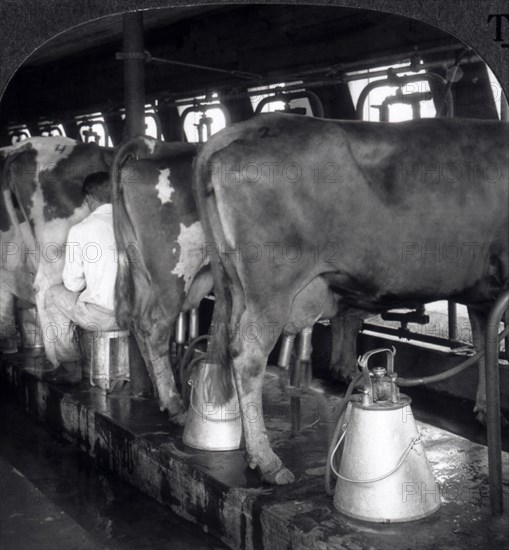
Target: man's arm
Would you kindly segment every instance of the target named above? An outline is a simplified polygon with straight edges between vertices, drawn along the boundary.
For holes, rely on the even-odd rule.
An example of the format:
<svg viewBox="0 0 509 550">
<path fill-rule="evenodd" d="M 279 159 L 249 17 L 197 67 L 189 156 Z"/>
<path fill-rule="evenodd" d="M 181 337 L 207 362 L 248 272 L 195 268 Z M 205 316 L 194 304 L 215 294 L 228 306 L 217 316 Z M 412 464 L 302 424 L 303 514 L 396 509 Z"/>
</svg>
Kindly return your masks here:
<svg viewBox="0 0 509 550">
<path fill-rule="evenodd" d="M 86 283 L 83 264 L 82 250 L 78 235 L 75 227 L 71 227 L 67 238 L 66 249 L 65 263 L 62 276 L 64 286 L 69 290 L 73 292 L 78 292 L 82 290 L 86 287 Z"/>
</svg>

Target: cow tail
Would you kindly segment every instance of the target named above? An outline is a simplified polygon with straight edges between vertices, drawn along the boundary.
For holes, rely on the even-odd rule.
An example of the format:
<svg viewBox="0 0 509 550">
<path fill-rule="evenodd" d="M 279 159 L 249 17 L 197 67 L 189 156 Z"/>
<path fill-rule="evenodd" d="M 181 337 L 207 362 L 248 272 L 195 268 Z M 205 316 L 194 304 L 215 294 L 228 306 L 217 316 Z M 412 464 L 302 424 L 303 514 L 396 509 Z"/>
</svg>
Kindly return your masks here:
<svg viewBox="0 0 509 550">
<path fill-rule="evenodd" d="M 232 308 L 232 298 L 228 283 L 229 276 L 223 264 L 219 253 L 221 245 L 224 240 L 224 232 L 219 219 L 215 194 L 212 185 L 211 176 L 207 169 L 210 158 L 201 151 L 195 161 L 193 187 L 200 218 L 204 231 L 206 252 L 209 256 L 214 282 L 215 303 L 210 335 L 211 336 L 208 349 L 208 358 L 210 362 L 219 364 L 224 367 L 219 370 L 219 376 L 213 381 L 217 385 L 215 393 L 224 396 L 225 400 L 230 399 L 233 394 L 233 382 L 229 354 L 229 324 Z"/>
<path fill-rule="evenodd" d="M 132 270 L 136 267 L 131 263 L 139 259 L 136 234 L 125 205 L 123 193 L 122 171 L 128 161 L 137 157 L 139 138 L 135 138 L 121 145 L 114 158 L 111 173 L 113 221 L 118 257 L 117 273 L 115 285 L 115 312 L 117 320 L 120 326 L 127 326 L 133 318 L 134 298 L 134 282 Z"/>
<path fill-rule="evenodd" d="M 1 159 L 0 188 L 3 194 L 5 207 L 11 223 L 15 228 L 19 228 L 20 224 L 20 218 L 19 211 L 16 210 L 13 199 L 13 194 L 17 203 L 18 199 L 16 196 L 16 189 L 11 184 L 12 177 L 10 177 L 12 161 L 16 158 L 17 155 L 11 153 L 7 158 Z M 2 150 L 8 149 L 10 153 L 13 147 L 9 147 Z"/>
<path fill-rule="evenodd" d="M 25 210 L 22 202 L 18 196 L 16 186 L 12 183 L 13 179 L 11 166 L 20 154 L 17 152 L 10 155 L 2 164 L 0 187 L 2 192 L 6 211 L 13 226 L 19 232 L 25 243 L 30 249 L 34 250 L 36 245 L 35 235 L 27 212 Z M 29 253 L 27 266 L 32 273 L 36 273 L 38 267 L 35 262 L 34 256 Z"/>
</svg>

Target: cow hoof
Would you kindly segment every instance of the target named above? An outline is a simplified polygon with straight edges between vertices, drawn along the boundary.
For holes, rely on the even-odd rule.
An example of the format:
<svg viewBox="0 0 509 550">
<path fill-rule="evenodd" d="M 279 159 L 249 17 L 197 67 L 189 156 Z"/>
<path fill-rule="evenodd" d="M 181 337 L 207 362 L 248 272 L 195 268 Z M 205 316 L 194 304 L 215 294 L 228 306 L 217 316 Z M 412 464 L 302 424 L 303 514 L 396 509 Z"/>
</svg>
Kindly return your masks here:
<svg viewBox="0 0 509 550">
<path fill-rule="evenodd" d="M 181 411 L 176 414 L 172 415 L 170 413 L 169 418 L 170 422 L 177 425 L 181 426 L 185 426 L 187 418 L 187 411 Z"/>
<path fill-rule="evenodd" d="M 293 483 L 295 481 L 295 477 L 293 473 L 288 469 L 283 466 L 278 470 L 269 474 L 262 474 L 262 480 L 273 485 L 284 485 Z"/>
<path fill-rule="evenodd" d="M 179 396 L 176 400 L 175 398 L 169 400 L 168 403 L 160 403 L 159 409 L 161 412 L 168 411 L 168 415 L 170 418 L 170 422 L 183 426 L 185 419 L 186 414 L 184 406 Z"/>
</svg>

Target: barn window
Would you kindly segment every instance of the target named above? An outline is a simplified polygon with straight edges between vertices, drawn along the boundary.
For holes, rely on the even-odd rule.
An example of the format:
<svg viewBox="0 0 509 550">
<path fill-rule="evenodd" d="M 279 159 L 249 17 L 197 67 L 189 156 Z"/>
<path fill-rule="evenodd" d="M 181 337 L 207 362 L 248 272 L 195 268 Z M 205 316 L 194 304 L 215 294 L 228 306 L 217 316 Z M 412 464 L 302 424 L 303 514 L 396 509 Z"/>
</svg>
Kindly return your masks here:
<svg viewBox="0 0 509 550">
<path fill-rule="evenodd" d="M 281 83 L 265 86 L 249 88 L 248 91 L 254 112 L 289 112 L 311 116 L 319 114 L 314 112 L 304 89 L 298 87 L 303 81 L 288 83 Z M 291 86 L 291 91 L 287 90 Z"/>
<path fill-rule="evenodd" d="M 178 103 L 177 108 L 181 117 L 182 125 L 185 134 L 189 142 L 205 142 L 209 137 L 227 126 L 229 119 L 228 113 L 225 107 L 219 102 L 217 93 L 213 93 L 206 96 L 202 96 L 189 100 Z"/>
<path fill-rule="evenodd" d="M 65 131 L 62 124 L 56 124 L 48 122 L 49 123 L 40 123 L 39 125 L 40 131 L 40 135 L 45 137 L 50 136 L 66 136 Z"/>
<path fill-rule="evenodd" d="M 31 137 L 31 134 L 27 126 L 17 126 L 8 128 L 8 132 L 11 143 L 14 144 L 22 141 Z"/>
<path fill-rule="evenodd" d="M 101 113 L 95 113 L 77 118 L 77 123 L 81 140 L 85 143 L 94 142 L 102 146 L 113 146 L 112 140 L 111 140 L 107 126 Z"/>
<path fill-rule="evenodd" d="M 407 66 L 407 64 L 396 64 L 390 67 L 385 66 L 373 68 L 366 71 L 358 71 L 347 74 L 349 88 L 354 104 L 360 109 L 359 101 L 363 101 L 362 113 L 358 113 L 359 118 L 370 121 L 379 121 L 383 120 L 393 122 L 408 120 L 415 118 L 432 118 L 436 116 L 436 111 L 431 92 L 429 83 L 427 79 L 415 79 L 411 82 L 403 82 L 402 85 L 390 84 L 378 86 L 372 84 L 377 81 L 386 80 L 388 72 Z M 397 78 L 425 74 L 425 70 L 417 71 L 409 70 L 397 72 Z M 366 97 L 365 95 L 369 85 L 371 89 Z"/>
<path fill-rule="evenodd" d="M 159 140 L 163 140 L 161 125 L 160 121 L 159 116 L 156 111 L 157 105 L 157 101 L 155 101 L 154 104 L 145 104 L 145 135 Z M 126 116 L 124 108 L 120 110 L 121 116 L 122 121 L 125 121 Z"/>
<path fill-rule="evenodd" d="M 157 105 L 147 105 L 145 112 L 145 134 L 158 140 L 162 140 L 162 134 L 161 125 L 158 114 L 155 109 Z"/>
</svg>

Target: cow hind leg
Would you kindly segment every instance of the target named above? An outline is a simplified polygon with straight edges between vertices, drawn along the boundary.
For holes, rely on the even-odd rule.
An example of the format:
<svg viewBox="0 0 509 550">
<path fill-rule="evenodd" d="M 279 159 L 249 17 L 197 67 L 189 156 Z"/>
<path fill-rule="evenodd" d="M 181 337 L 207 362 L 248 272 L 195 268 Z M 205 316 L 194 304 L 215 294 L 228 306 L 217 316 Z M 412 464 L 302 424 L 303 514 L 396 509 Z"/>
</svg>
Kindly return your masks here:
<svg viewBox="0 0 509 550">
<path fill-rule="evenodd" d="M 248 462 L 250 467 L 258 469 L 263 480 L 269 483 L 281 485 L 294 482 L 294 475 L 284 465 L 278 456 L 272 450 L 266 433 L 261 409 L 263 378 L 268 356 L 283 328 L 286 334 L 296 334 L 306 327 L 311 326 L 320 318 L 333 316 L 336 312 L 337 304 L 325 281 L 318 276 L 296 293 L 290 303 L 289 296 L 281 296 L 264 306 L 246 303 L 246 308 L 240 317 L 234 342 L 230 347 L 230 354 L 233 359 L 233 370 L 241 407 Z"/>
<path fill-rule="evenodd" d="M 41 328 L 46 359 L 56 368 L 59 364 L 57 357 L 56 346 L 57 341 L 63 337 L 63 328 L 58 326 L 50 317 L 47 311 L 45 299 L 47 290 L 52 286 L 52 281 L 47 277 L 41 274 L 41 270 L 39 270 L 34 283 L 36 308 L 39 322 Z"/>
<path fill-rule="evenodd" d="M 281 324 L 280 320 L 256 314 L 253 308 L 248 305 L 242 314 L 239 323 L 236 328 L 234 342 L 230 346 L 230 355 L 232 359 L 233 372 L 241 409 L 246 447 L 246 456 L 248 464 L 252 469 L 257 469 L 265 482 L 279 485 L 293 483 L 294 475 L 285 467 L 280 459 L 272 449 L 265 428 L 262 409 L 262 390 L 264 373 L 269 354 L 280 333 Z"/>
<path fill-rule="evenodd" d="M 160 410 L 167 411 L 171 422 L 180 425 L 185 423 L 186 416 L 182 400 L 177 388 L 170 361 L 169 350 L 170 334 L 174 324 L 161 316 L 154 324 L 150 334 L 134 323 L 133 330 L 155 391 L 158 397 Z"/>
<path fill-rule="evenodd" d="M 474 407 L 474 412 L 476 415 L 476 419 L 481 425 L 486 425 L 487 421 L 486 404 L 486 389 L 485 366 L 485 358 L 483 357 L 478 363 L 478 382 L 475 406 Z M 476 351 L 480 351 L 484 349 L 484 343 L 487 325 L 487 313 L 474 308 L 468 307 L 468 311 L 472 332 L 473 344 Z M 501 414 L 501 423 L 505 428 L 509 423 L 505 417 Z"/>
</svg>

